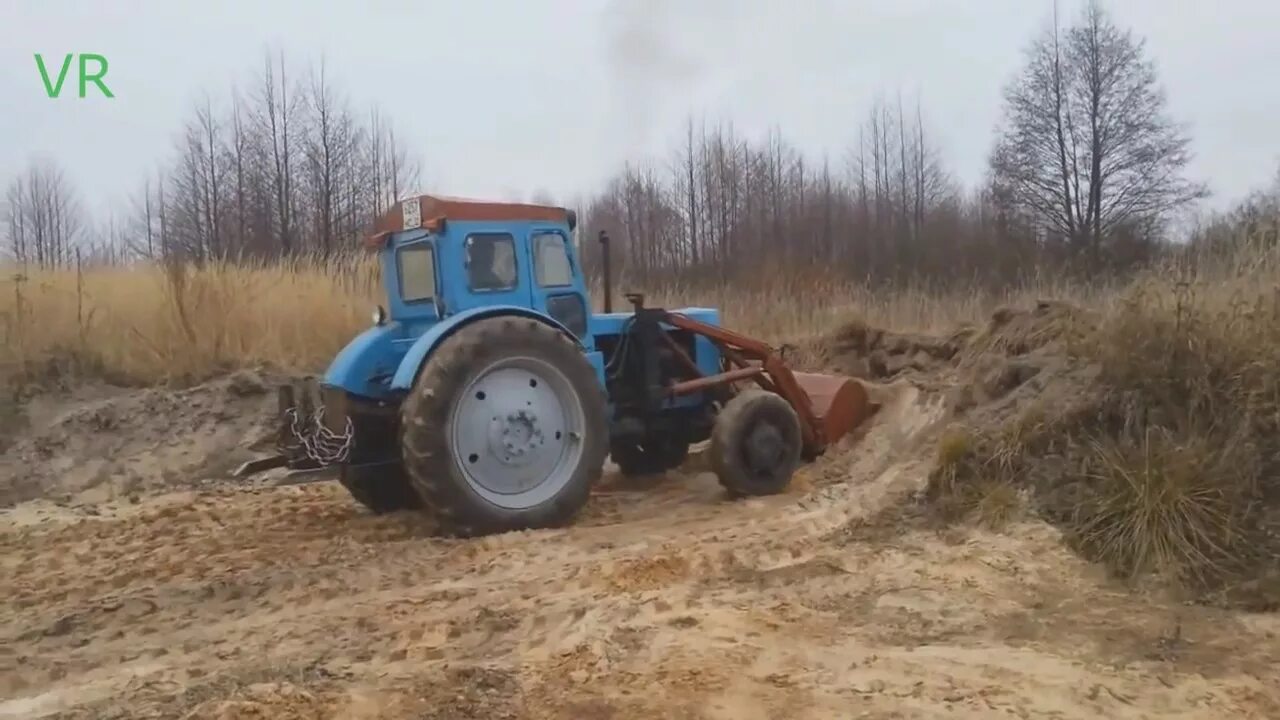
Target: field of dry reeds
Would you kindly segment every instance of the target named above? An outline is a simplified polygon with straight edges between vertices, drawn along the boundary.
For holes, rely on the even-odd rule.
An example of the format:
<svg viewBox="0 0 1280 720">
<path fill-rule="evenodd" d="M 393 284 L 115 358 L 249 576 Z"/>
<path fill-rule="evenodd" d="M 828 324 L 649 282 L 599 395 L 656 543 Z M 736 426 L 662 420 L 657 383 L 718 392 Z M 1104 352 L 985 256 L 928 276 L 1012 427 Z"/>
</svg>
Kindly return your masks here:
<svg viewBox="0 0 1280 720">
<path fill-rule="evenodd" d="M 7 267 L 0 278 L 0 381 L 40 382 L 51 374 L 82 374 L 128 385 L 187 384 L 242 367 L 268 366 L 286 371 L 319 372 L 349 339 L 368 325 L 373 306 L 385 303 L 376 266 L 367 256 L 333 260 L 303 259 L 271 264 L 211 264 L 171 268 L 150 264 L 82 269 L 29 270 Z M 1088 304 L 1102 302 L 1114 292 L 1111 286 L 1069 283 L 1047 276 L 1030 277 L 1019 287 L 998 292 L 978 288 L 944 289 L 908 286 L 887 291 L 851 281 L 791 275 L 753 283 L 697 283 L 676 281 L 656 287 L 637 287 L 622 280 L 615 283 L 614 308 L 624 308 L 623 291 L 642 290 L 650 306 L 707 306 L 720 308 L 725 325 L 774 342 L 813 338 L 854 317 L 876 327 L 915 332 L 946 332 L 958 325 L 980 321 L 998 306 L 1050 296 Z M 597 308 L 602 304 L 599 283 L 594 283 L 592 295 Z"/>
</svg>

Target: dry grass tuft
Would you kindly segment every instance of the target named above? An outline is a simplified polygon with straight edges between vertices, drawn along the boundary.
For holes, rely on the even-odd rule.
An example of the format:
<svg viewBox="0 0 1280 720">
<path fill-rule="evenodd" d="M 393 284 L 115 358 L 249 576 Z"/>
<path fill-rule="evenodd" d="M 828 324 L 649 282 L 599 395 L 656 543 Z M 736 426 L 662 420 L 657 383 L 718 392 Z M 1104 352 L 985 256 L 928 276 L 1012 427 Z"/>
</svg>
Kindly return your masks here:
<svg viewBox="0 0 1280 720">
<path fill-rule="evenodd" d="M 973 511 L 980 525 L 994 531 L 1001 531 L 1010 523 L 1020 516 L 1025 505 L 1022 494 L 1018 487 L 1011 482 L 1002 480 L 987 480 L 977 486 L 976 500 Z"/>
<path fill-rule="evenodd" d="M 941 438 L 938 444 L 936 462 L 938 467 L 942 469 L 955 468 L 970 456 L 974 449 L 973 444 L 974 440 L 970 432 L 964 428 L 950 428 Z"/>
<path fill-rule="evenodd" d="M 1089 554 L 1106 559 L 1109 565 L 1130 577 L 1148 573 L 1182 578 L 1201 584 L 1232 571 L 1239 571 L 1255 558 L 1248 526 L 1250 506 L 1256 494 L 1259 471 L 1257 453 L 1246 434 L 1238 433 L 1224 445 L 1208 435 L 1193 434 L 1180 437 L 1168 429 L 1149 426 L 1131 435 L 1095 440 L 1086 447 L 1088 462 L 1085 477 L 1091 488 L 1086 502 L 1076 509 L 1073 528 L 1079 542 Z"/>
<path fill-rule="evenodd" d="M 986 439 L 976 437 L 969 428 L 954 425 L 942 434 L 936 450 L 935 466 L 926 496 L 937 518 L 945 522 L 973 521 L 991 530 L 999 531 L 1018 515 L 1024 504 L 1020 491 L 1001 462 L 999 455 L 980 445 Z"/>
</svg>

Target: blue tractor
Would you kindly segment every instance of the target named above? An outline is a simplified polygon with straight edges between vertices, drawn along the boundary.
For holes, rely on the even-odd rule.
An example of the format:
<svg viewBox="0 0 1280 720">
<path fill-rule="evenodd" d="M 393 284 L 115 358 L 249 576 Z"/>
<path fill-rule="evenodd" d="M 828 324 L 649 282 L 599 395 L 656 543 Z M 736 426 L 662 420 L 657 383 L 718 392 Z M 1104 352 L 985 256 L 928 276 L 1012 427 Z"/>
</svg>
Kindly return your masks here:
<svg viewBox="0 0 1280 720">
<path fill-rule="evenodd" d="M 376 513 L 416 508 L 430 513 L 444 532 L 464 536 L 566 524 L 580 512 L 610 455 L 623 474 L 662 473 L 683 463 L 691 444 L 709 440 L 710 466 L 732 496 L 782 492 L 801 460 L 815 457 L 861 422 L 870 411 L 864 387 L 849 379 L 792 372 L 769 345 L 721 328 L 717 310 L 691 307 L 673 311 L 645 307 L 642 295 L 628 295 L 631 310 L 611 313 L 608 241 L 602 232 L 606 312 L 593 313 L 574 241 L 576 214 L 563 208 L 422 196 L 401 201 L 379 220 L 366 242 L 380 257 L 387 306 L 375 309 L 371 325 L 337 354 L 318 384 L 281 387 L 279 454 L 245 464 L 238 475 L 282 465 L 303 473 L 332 468 L 354 499 Z"/>
</svg>

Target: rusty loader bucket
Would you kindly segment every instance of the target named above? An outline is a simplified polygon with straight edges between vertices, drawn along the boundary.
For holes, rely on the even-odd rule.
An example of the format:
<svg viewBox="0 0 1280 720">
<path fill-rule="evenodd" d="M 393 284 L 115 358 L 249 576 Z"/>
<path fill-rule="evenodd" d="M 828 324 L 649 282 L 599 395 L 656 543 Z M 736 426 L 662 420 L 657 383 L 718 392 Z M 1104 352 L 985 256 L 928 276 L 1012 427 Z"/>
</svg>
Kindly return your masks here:
<svg viewBox="0 0 1280 720">
<path fill-rule="evenodd" d="M 809 398 L 813 412 L 828 444 L 834 444 L 865 422 L 875 410 L 862 383 L 851 378 L 815 373 L 794 372 L 793 376 L 800 387 Z"/>
</svg>

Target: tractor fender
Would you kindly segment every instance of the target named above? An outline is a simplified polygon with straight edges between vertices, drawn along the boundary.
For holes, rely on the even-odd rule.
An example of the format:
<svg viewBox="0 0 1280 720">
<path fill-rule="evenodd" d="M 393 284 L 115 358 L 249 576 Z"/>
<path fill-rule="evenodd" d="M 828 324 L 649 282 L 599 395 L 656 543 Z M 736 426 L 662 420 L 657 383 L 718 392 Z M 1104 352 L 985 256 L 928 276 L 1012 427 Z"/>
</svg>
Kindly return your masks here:
<svg viewBox="0 0 1280 720">
<path fill-rule="evenodd" d="M 433 351 L 445 340 L 456 331 L 469 324 L 480 319 L 506 315 L 525 317 L 539 321 L 558 329 L 575 342 L 579 348 L 584 348 L 580 340 L 560 322 L 542 313 L 523 307 L 511 305 L 498 305 L 470 309 L 452 316 L 436 324 L 413 343 L 400 362 L 391 383 L 391 391 L 407 392 L 411 390 L 420 369 Z"/>
<path fill-rule="evenodd" d="M 369 327 L 350 341 L 332 360 L 324 375 L 323 384 L 340 388 L 351 394 L 370 398 L 381 399 L 387 395 L 388 390 L 386 382 L 398 367 L 395 343 L 403 331 L 398 323 Z"/>
</svg>

